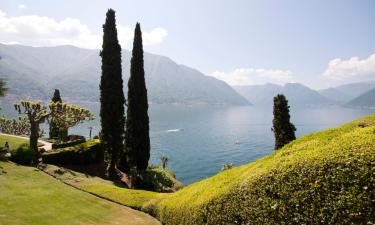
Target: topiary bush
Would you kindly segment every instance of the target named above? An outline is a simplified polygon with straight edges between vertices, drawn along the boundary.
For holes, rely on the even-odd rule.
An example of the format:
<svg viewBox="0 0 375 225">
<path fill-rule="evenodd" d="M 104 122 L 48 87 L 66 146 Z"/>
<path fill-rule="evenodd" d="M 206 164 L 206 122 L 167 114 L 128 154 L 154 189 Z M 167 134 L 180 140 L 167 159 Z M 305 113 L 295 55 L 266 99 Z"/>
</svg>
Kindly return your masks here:
<svg viewBox="0 0 375 225">
<path fill-rule="evenodd" d="M 28 144 L 21 144 L 18 148 L 12 151 L 11 152 L 11 161 L 23 165 L 32 165 L 32 163 L 36 160 L 33 152 L 30 148 Z"/>
<path fill-rule="evenodd" d="M 42 158 L 44 163 L 57 165 L 61 166 L 68 165 L 87 165 L 92 164 L 99 163 L 103 161 L 103 153 L 100 142 L 99 140 L 90 140 L 81 144 L 75 145 L 70 147 L 60 148 L 52 152 L 48 152 L 43 154 Z"/>
<path fill-rule="evenodd" d="M 375 128 L 374 124 L 375 114 L 348 124 L 336 129 L 331 129 L 302 137 L 288 144 L 281 149 L 266 157 L 253 163 L 224 171 L 215 176 L 193 184 L 148 206 L 149 210 L 158 216 L 163 224 L 375 224 L 375 216 L 374 200 L 375 192 Z M 369 126 L 363 127 L 357 125 L 364 121 L 370 121 Z"/>
</svg>

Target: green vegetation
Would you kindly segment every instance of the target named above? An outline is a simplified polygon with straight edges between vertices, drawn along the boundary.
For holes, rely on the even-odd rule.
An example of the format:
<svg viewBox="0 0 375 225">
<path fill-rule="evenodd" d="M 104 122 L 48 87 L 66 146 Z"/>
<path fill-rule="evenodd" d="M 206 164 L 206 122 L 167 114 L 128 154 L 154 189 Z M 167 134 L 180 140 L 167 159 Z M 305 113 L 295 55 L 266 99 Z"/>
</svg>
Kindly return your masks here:
<svg viewBox="0 0 375 225">
<path fill-rule="evenodd" d="M 99 163 L 103 162 L 103 153 L 99 139 L 93 139 L 80 144 L 68 147 L 54 149 L 52 152 L 47 152 L 42 155 L 44 163 L 59 165 L 82 165 L 80 166 Z"/>
<path fill-rule="evenodd" d="M 49 124 L 49 138 L 52 139 L 56 139 L 58 138 L 60 134 L 59 127 L 55 124 L 53 120 L 51 120 Z M 57 89 L 55 89 L 53 96 L 51 100 L 51 101 L 55 103 L 58 102 L 62 103 L 62 100 L 60 95 L 60 91 Z"/>
<path fill-rule="evenodd" d="M 58 179 L 66 183 L 76 187 L 80 189 L 102 197 L 121 204 L 137 209 L 141 209 L 148 206 L 152 202 L 157 201 L 168 194 L 141 190 L 137 190 L 129 189 L 123 186 L 108 180 L 105 180 L 98 177 L 93 177 L 66 169 L 60 168 L 52 165 L 48 165 L 45 169 L 46 172 L 52 175 Z"/>
<path fill-rule="evenodd" d="M 2 79 L 0 79 L 0 97 L 4 97 L 6 94 L 7 90 L 8 90 L 6 86 L 6 82 Z"/>
<path fill-rule="evenodd" d="M 130 69 L 130 77 L 128 83 L 128 102 L 126 126 L 126 131 L 125 136 L 126 142 L 124 158 L 120 161 L 126 161 L 127 165 L 127 170 L 135 170 L 136 174 L 141 174 L 145 172 L 148 166 L 148 162 L 150 157 L 150 147 L 149 126 L 148 107 L 147 92 L 145 80 L 143 53 L 142 34 L 140 25 L 138 22 L 135 28 L 132 55 Z"/>
<path fill-rule="evenodd" d="M 30 167 L 19 166 L 12 163 L 0 162 L 0 224 L 48 224 L 61 225 L 70 224 L 74 225 L 89 224 L 145 224 L 149 225 L 161 223 L 146 214 L 130 209 L 96 197 L 63 184 L 44 173 L 34 168 Z"/>
<path fill-rule="evenodd" d="M 217 175 L 193 184 L 149 206 L 164 224 L 319 224 L 373 224 L 375 220 L 375 212 L 373 207 L 375 190 L 374 168 L 375 160 L 375 114 L 347 124 L 341 127 L 307 135 L 292 142 L 270 155 L 253 163 L 223 171 Z"/>
<path fill-rule="evenodd" d="M 123 89 L 121 58 L 121 47 L 118 41 L 116 23 L 115 12 L 113 9 L 109 9 L 106 14 L 106 20 L 103 26 L 103 42 L 100 54 L 102 60 L 102 64 L 101 66 L 102 72 L 100 84 L 100 107 L 101 129 L 101 139 L 107 162 L 109 164 L 108 169 L 108 175 L 113 178 L 117 178 L 117 173 L 116 169 L 120 156 L 123 152 L 124 146 L 124 130 L 125 120 L 124 111 L 125 99 Z"/>
<path fill-rule="evenodd" d="M 29 139 L 20 137 L 12 136 L 8 135 L 0 134 L 0 147 L 3 147 L 7 141 L 11 150 L 15 150 L 20 146 L 23 144 L 27 144 Z"/>
<path fill-rule="evenodd" d="M 275 148 L 276 150 L 282 148 L 283 146 L 296 139 L 295 134 L 296 129 L 294 125 L 290 122 L 290 118 L 288 101 L 284 95 L 280 94 L 279 94 L 274 97 L 273 114 L 274 115 L 273 122 L 273 126 L 272 131 L 274 132 L 275 140 Z"/>
</svg>

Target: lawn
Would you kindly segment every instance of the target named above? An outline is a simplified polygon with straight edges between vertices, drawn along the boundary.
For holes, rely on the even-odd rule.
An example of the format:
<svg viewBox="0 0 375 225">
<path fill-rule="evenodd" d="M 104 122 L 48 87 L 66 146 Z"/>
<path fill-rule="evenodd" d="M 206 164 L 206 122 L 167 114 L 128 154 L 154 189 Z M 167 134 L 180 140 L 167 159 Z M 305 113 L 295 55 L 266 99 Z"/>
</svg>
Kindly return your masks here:
<svg viewBox="0 0 375 225">
<path fill-rule="evenodd" d="M 29 142 L 29 140 L 25 138 L 9 136 L 7 135 L 0 134 L 0 147 L 4 147 L 6 141 L 7 143 L 8 141 L 11 150 L 17 149 L 21 144 L 28 144 Z"/>
<path fill-rule="evenodd" d="M 51 177 L 43 172 L 31 167 L 20 166 L 12 163 L 4 162 L 0 162 L 0 225 L 6 225 L 15 224 L 19 225 L 26 224 L 38 224 L 36 225 L 48 224 L 60 225 L 71 224 L 160 224 L 157 220 L 146 214 L 102 199 L 64 184 Z"/>
</svg>

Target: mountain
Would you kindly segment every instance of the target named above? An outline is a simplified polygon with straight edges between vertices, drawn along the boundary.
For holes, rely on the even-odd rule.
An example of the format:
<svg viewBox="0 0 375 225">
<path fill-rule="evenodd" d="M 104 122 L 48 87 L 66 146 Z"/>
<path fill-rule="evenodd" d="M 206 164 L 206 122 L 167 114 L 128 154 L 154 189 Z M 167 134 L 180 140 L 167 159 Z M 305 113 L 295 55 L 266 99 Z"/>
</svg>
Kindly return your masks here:
<svg viewBox="0 0 375 225">
<path fill-rule="evenodd" d="M 374 88 L 375 88 L 375 82 L 360 82 L 358 83 L 352 83 L 326 89 L 320 90 L 318 92 L 325 97 L 335 101 L 339 103 L 345 103 L 357 97 Z"/>
<path fill-rule="evenodd" d="M 99 82 L 101 74 L 101 60 L 99 56 L 99 50 L 93 50 L 83 49 L 71 46 L 45 47 L 33 47 L 17 45 L 6 45 L 0 44 L 0 77 L 7 81 L 9 89 L 9 94 L 5 99 L 17 100 L 21 98 L 28 98 L 45 100 L 50 99 L 55 88 L 60 89 L 63 99 L 74 101 L 99 101 Z M 178 64 L 166 57 L 153 54 L 145 53 L 144 58 L 145 63 L 146 81 L 150 103 L 208 104 L 248 105 L 249 103 L 245 98 L 241 96 L 231 87 L 224 82 L 203 74 L 197 70 Z M 127 81 L 129 77 L 131 52 L 124 50 L 122 52 L 123 69 L 124 91 L 127 92 Z"/>
<path fill-rule="evenodd" d="M 283 86 L 269 83 L 262 85 L 238 86 L 234 86 L 235 90 L 255 105 L 271 106 L 273 103 L 273 97 L 280 93 L 284 94 L 287 98 L 290 104 L 290 105 L 301 106 L 312 106 L 329 105 L 333 103 L 333 102 L 320 94 L 318 92 L 298 83 L 288 83 Z"/>
<path fill-rule="evenodd" d="M 345 104 L 347 106 L 353 107 L 368 108 L 375 108 L 375 88 L 374 88 L 370 90 L 357 97 Z"/>
</svg>

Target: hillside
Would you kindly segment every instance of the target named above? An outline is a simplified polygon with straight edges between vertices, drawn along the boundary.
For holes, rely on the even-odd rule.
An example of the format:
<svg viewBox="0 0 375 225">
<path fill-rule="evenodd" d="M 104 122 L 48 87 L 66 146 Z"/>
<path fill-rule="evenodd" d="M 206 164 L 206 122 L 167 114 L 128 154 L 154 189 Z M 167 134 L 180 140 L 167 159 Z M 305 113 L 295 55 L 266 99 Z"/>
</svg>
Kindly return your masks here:
<svg viewBox="0 0 375 225">
<path fill-rule="evenodd" d="M 322 95 L 329 99 L 333 100 L 339 103 L 346 103 L 374 88 L 375 88 L 375 82 L 372 82 L 368 81 L 370 82 L 365 82 L 353 83 L 342 85 L 339 86 L 326 89 L 319 90 L 318 92 Z"/>
<path fill-rule="evenodd" d="M 165 198 L 154 205 L 154 210 L 164 224 L 328 224 L 373 224 L 375 220 L 375 212 L 373 208 L 373 197 L 375 193 L 374 167 L 375 159 L 375 114 L 347 124 L 341 127 L 307 135 L 294 141 L 275 153 L 253 163 L 238 167 L 222 172 L 217 175 L 193 184 Z"/>
<path fill-rule="evenodd" d="M 52 224 L 56 225 L 71 224 L 114 224 L 138 224 L 160 224 L 157 220 L 146 214 L 102 199 L 78 190 L 64 184 L 54 179 L 48 175 L 32 167 L 27 167 L 0 161 L 0 216 L 1 214 L 0 224 Z"/>
<path fill-rule="evenodd" d="M 83 49 L 71 46 L 45 47 L 32 47 L 17 45 L 6 45 L 0 44 L 0 78 L 5 78 L 10 88 L 8 96 L 3 100 L 13 102 L 21 98 L 50 99 L 54 88 L 60 89 L 63 98 L 72 101 L 99 101 L 99 83 L 101 72 L 101 60 L 99 56 L 99 50 L 93 50 Z M 208 104 L 248 105 L 248 101 L 240 95 L 232 88 L 224 82 L 203 74 L 196 70 L 176 63 L 167 57 L 146 53 L 144 56 L 145 62 L 146 82 L 148 90 L 149 101 L 153 103 Z M 124 91 L 127 91 L 127 82 L 129 77 L 130 51 L 123 50 L 122 54 L 123 68 Z"/>
<path fill-rule="evenodd" d="M 273 97 L 279 93 L 283 93 L 287 98 L 291 105 L 296 106 L 315 106 L 328 105 L 333 104 L 333 102 L 320 94 L 318 92 L 298 83 L 288 83 L 283 86 L 269 83 L 262 85 L 240 86 L 234 86 L 235 90 L 243 96 L 249 101 L 255 105 L 267 106 L 271 106 L 273 101 Z"/>
<path fill-rule="evenodd" d="M 375 108 L 375 88 L 374 88 L 355 98 L 347 103 L 346 106 L 356 107 L 365 108 Z"/>
</svg>

